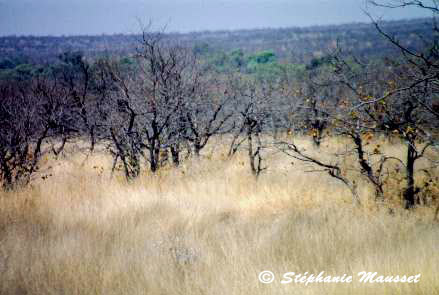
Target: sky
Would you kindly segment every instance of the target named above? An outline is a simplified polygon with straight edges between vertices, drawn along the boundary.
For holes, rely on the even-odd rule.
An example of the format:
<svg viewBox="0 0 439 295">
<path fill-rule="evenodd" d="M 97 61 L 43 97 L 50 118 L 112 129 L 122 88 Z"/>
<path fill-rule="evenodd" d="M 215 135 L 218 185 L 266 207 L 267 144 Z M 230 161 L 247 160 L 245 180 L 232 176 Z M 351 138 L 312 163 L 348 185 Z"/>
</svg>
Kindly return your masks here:
<svg viewBox="0 0 439 295">
<path fill-rule="evenodd" d="M 370 19 L 364 14 L 365 0 L 162 0 L 158 1 L 148 0 L 0 0 L 0 36 L 11 35 L 92 35 L 122 33 L 127 34 L 140 32 L 140 24 L 152 21 L 153 25 L 160 28 L 166 25 L 167 31 L 182 32 L 211 30 L 291 27 L 348 23 L 355 22 L 366 22 Z M 412 9 L 378 11 L 374 9 L 373 14 L 384 19 L 396 19 L 429 16 L 426 12 L 419 9 Z"/>
</svg>

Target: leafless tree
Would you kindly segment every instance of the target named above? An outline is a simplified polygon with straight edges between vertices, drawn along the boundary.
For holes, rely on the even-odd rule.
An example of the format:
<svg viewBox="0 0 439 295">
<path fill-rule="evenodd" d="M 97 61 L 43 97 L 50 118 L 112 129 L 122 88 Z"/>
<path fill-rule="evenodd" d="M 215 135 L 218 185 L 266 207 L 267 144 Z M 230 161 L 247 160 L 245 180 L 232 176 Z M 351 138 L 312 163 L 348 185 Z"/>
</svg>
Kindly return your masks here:
<svg viewBox="0 0 439 295">
<path fill-rule="evenodd" d="M 205 147 L 212 136 L 228 133 L 232 129 L 230 122 L 234 113 L 230 108 L 230 98 L 227 94 L 227 90 L 220 86 L 222 82 L 212 78 L 204 79 L 198 76 L 194 81 L 191 94 L 185 101 L 183 111 L 185 115 L 180 121 L 182 125 L 183 129 L 184 138 L 192 144 L 196 156 L 200 156 L 200 151 Z"/>
<path fill-rule="evenodd" d="M 203 74 L 196 57 L 190 49 L 180 46 L 171 40 L 161 32 L 150 32 L 145 29 L 136 55 L 132 57 L 133 67 L 127 70 L 121 66 L 121 60 L 108 60 L 101 65 L 103 71 L 100 85 L 106 84 L 111 89 L 106 95 L 109 114 L 105 124 L 107 128 L 107 140 L 110 144 L 109 148 L 114 156 L 115 162 L 121 161 L 128 180 L 137 177 L 141 170 L 143 160 L 147 162 L 151 171 L 155 172 L 168 161 L 168 152 L 172 157 L 172 161 L 176 166 L 180 165 L 182 148 L 189 146 L 197 156 L 212 136 L 223 133 L 229 128 L 227 124 L 232 115 L 227 108 L 227 98 L 219 90 L 218 84 L 209 76 Z"/>
<path fill-rule="evenodd" d="M 242 147 L 245 141 L 251 172 L 257 178 L 267 167 L 263 165 L 264 157 L 263 152 L 268 146 L 267 138 L 271 136 L 273 129 L 272 123 L 275 110 L 272 103 L 273 96 L 269 85 L 260 84 L 255 81 L 245 79 L 238 76 L 231 80 L 229 86 L 230 91 L 229 95 L 231 95 L 235 104 L 236 115 L 234 120 L 235 124 L 233 139 L 229 151 L 229 156 L 234 154 Z"/>
<path fill-rule="evenodd" d="M 2 100 L 0 106 L 0 148 L 0 180 L 4 189 L 9 190 L 28 183 L 35 172 L 39 170 L 39 161 L 42 154 L 52 151 L 59 152 L 64 147 L 65 141 L 61 141 L 61 145 L 55 148 L 56 144 L 61 138 L 65 139 L 75 132 L 70 114 L 70 105 L 67 93 L 56 80 L 51 80 L 40 76 L 30 81 L 4 84 L 0 85 L 0 96 Z M 47 148 L 51 145 L 51 150 Z"/>
</svg>

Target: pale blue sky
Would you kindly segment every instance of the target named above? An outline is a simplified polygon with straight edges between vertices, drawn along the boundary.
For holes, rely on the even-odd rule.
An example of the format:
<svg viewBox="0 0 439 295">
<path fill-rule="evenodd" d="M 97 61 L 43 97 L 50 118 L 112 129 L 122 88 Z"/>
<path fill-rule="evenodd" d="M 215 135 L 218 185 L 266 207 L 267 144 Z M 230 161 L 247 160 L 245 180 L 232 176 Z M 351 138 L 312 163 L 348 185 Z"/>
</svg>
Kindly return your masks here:
<svg viewBox="0 0 439 295">
<path fill-rule="evenodd" d="M 369 21 L 362 11 L 364 7 L 364 0 L 163 0 L 159 1 L 145 0 L 0 0 L 0 35 L 66 35 L 114 33 L 135 33 L 139 31 L 139 19 L 143 22 L 153 21 L 158 27 L 167 24 L 168 31 L 178 31 L 182 32 L 206 30 L 301 26 L 334 24 Z M 375 13 L 387 19 L 418 17 L 428 15 L 419 9 L 405 9 Z"/>
</svg>

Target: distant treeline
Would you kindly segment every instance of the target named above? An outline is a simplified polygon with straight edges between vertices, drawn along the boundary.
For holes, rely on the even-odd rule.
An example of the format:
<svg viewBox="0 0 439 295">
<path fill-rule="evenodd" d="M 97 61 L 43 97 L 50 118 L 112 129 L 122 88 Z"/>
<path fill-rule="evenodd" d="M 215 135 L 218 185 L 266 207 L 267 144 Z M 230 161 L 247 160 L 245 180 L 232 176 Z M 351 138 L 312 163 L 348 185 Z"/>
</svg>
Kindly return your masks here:
<svg viewBox="0 0 439 295">
<path fill-rule="evenodd" d="M 314 58 L 318 58 L 335 49 L 337 45 L 359 57 L 382 57 L 394 54 L 397 50 L 379 34 L 372 24 L 353 24 L 299 28 L 262 29 L 230 31 L 198 32 L 181 34 L 177 33 L 167 33 L 168 38 L 187 47 L 191 47 L 200 54 L 209 55 L 227 53 L 236 50 L 241 50 L 245 53 L 251 53 L 272 50 L 280 60 L 291 63 L 308 63 Z M 10 68 L 16 65 L 24 63 L 42 63 L 51 62 L 62 53 L 72 51 L 81 51 L 90 57 L 109 54 L 126 55 L 134 52 L 139 45 L 140 35 L 119 35 L 46 37 L 24 36 L 9 36 L 0 38 L 0 69 Z M 430 19 L 415 19 L 383 22 L 382 27 L 390 34 L 395 35 L 406 47 L 418 49 L 426 45 L 420 36 L 426 37 L 432 34 Z"/>
</svg>

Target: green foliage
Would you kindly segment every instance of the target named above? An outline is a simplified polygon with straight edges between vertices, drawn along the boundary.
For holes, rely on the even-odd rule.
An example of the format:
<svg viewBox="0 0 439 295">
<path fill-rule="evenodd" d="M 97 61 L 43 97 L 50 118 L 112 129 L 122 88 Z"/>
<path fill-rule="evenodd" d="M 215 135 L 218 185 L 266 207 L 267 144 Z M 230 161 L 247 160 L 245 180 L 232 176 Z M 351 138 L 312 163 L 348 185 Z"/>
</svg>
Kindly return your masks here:
<svg viewBox="0 0 439 295">
<path fill-rule="evenodd" d="M 226 66 L 228 61 L 228 56 L 223 52 L 219 52 L 217 53 L 216 53 L 209 58 L 209 63 L 214 65 L 215 67 L 222 68 Z"/>
<path fill-rule="evenodd" d="M 248 57 L 248 59 L 247 68 L 251 71 L 253 71 L 257 69 L 259 65 L 263 65 L 268 64 L 275 63 L 277 59 L 276 60 L 276 55 L 271 51 L 263 51 L 252 55 Z"/>
<path fill-rule="evenodd" d="M 8 58 L 0 59 L 0 70 L 11 69 L 13 69 L 19 65 L 23 64 L 27 64 L 30 63 L 30 59 L 19 55 L 17 56 L 12 58 Z"/>
<path fill-rule="evenodd" d="M 124 57 L 119 61 L 121 68 L 124 72 L 135 71 L 137 68 L 137 64 L 134 58 L 130 57 Z"/>
<path fill-rule="evenodd" d="M 21 64 L 15 68 L 15 70 L 19 75 L 24 76 L 32 76 L 35 70 L 34 66 L 29 64 Z"/>
<path fill-rule="evenodd" d="M 207 55 L 210 51 L 209 44 L 205 43 L 199 43 L 195 45 L 193 49 L 193 53 L 196 55 L 200 55 L 203 56 Z"/>
<path fill-rule="evenodd" d="M 299 79 L 305 75 L 306 68 L 305 65 L 295 64 L 281 64 L 277 62 L 271 62 L 273 63 L 262 64 L 256 65 L 253 70 L 252 73 L 257 79 L 267 81 L 274 81 L 277 79 L 287 80 L 294 79 Z"/>
<path fill-rule="evenodd" d="M 226 72 L 237 71 L 250 76 L 259 80 L 269 81 L 273 81 L 277 79 L 288 79 L 292 78 L 297 79 L 301 79 L 305 74 L 306 70 L 306 66 L 302 64 L 292 64 L 285 61 L 280 62 L 273 51 L 262 51 L 250 54 L 246 54 L 243 49 L 236 49 L 226 53 L 222 51 L 210 52 L 206 59 L 207 64 L 211 66 L 216 71 L 222 73 Z"/>
<path fill-rule="evenodd" d="M 274 80 L 278 77 L 281 77 L 284 73 L 284 69 L 281 64 L 280 66 L 278 63 L 272 62 L 274 63 L 258 64 L 252 66 L 252 72 L 258 79 L 263 80 Z"/>
<path fill-rule="evenodd" d="M 12 69 L 8 69 L 0 70 L 0 80 L 10 80 L 21 81 L 30 80 L 31 78 L 44 72 L 44 68 L 43 67 L 39 67 L 31 64 L 21 64 Z"/>
<path fill-rule="evenodd" d="M 34 65 L 30 62 L 28 58 L 23 57 L 19 56 L 14 58 L 5 58 L 0 61 L 0 80 L 14 80 L 21 81 L 29 79 L 33 76 L 42 72 L 42 66 L 38 66 Z"/>
<path fill-rule="evenodd" d="M 229 56 L 230 62 L 232 67 L 239 68 L 241 68 L 246 64 L 245 57 L 244 53 L 242 49 L 236 49 L 231 52 Z"/>
<path fill-rule="evenodd" d="M 15 64 L 12 60 L 7 58 L 8 59 L 1 60 L 0 63 L 0 70 L 7 69 L 11 69 L 15 68 L 16 65 Z"/>
<path fill-rule="evenodd" d="M 320 67 L 327 66 L 332 64 L 332 57 L 330 56 L 322 56 L 324 57 L 317 58 L 313 58 L 310 63 L 306 68 L 309 70 L 312 70 Z"/>
<path fill-rule="evenodd" d="M 65 64 L 70 65 L 74 67 L 76 67 L 80 66 L 84 55 L 83 54 L 82 52 L 77 51 L 73 52 L 69 51 L 59 55 L 59 59 Z"/>
</svg>

